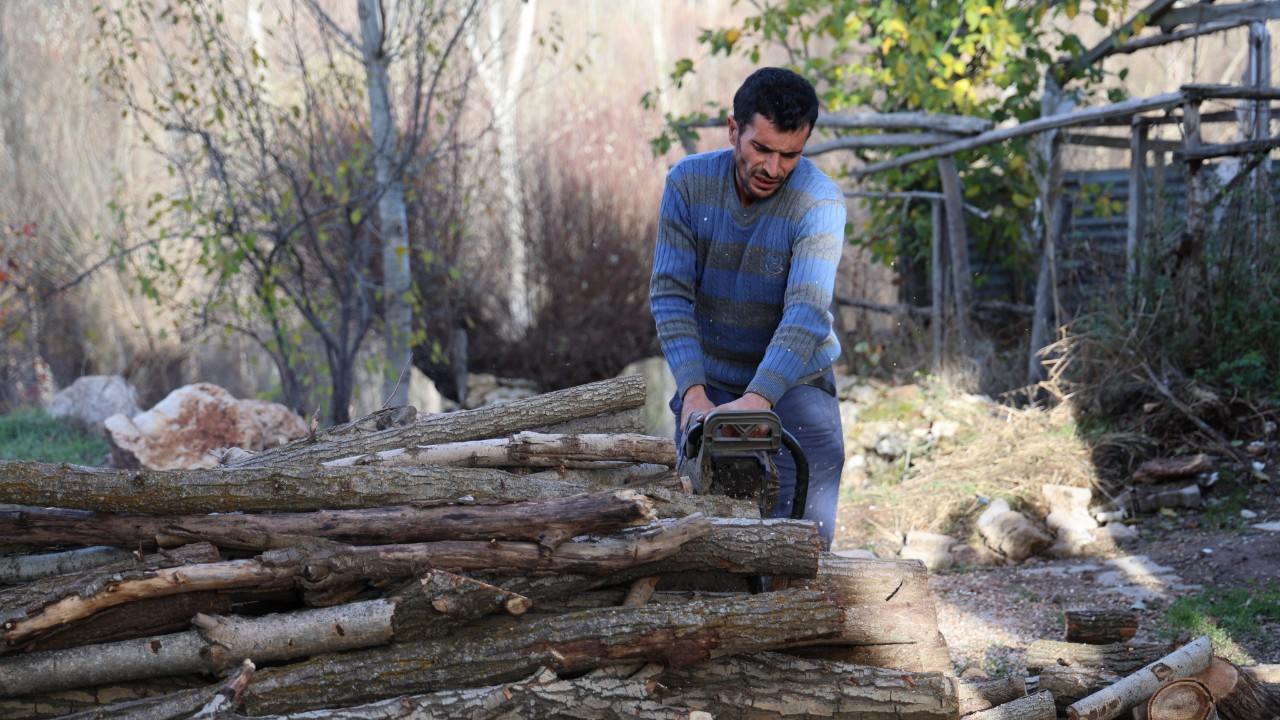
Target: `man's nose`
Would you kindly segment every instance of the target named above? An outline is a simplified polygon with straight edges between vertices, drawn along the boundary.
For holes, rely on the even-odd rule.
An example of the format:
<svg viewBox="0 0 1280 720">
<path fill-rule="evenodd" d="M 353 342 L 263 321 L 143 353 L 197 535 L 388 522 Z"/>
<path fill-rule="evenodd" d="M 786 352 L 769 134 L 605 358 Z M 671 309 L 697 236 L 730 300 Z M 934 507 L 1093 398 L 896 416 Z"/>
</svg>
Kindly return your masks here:
<svg viewBox="0 0 1280 720">
<path fill-rule="evenodd" d="M 781 161 L 780 155 L 771 153 L 766 157 L 764 167 L 765 171 L 771 176 L 777 176 L 780 169 Z"/>
</svg>

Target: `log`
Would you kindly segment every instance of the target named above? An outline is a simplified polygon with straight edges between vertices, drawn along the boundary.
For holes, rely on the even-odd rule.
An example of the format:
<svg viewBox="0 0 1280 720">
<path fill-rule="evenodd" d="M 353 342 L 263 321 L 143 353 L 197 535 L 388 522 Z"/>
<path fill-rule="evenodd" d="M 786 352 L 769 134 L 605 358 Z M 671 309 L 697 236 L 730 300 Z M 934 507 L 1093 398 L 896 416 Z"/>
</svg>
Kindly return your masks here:
<svg viewBox="0 0 1280 720">
<path fill-rule="evenodd" d="M 708 714 L 673 706 L 656 700 L 657 685 L 648 676 L 584 678 L 564 681 L 545 668 L 530 677 L 516 682 L 484 687 L 446 690 L 434 693 L 405 696 L 351 707 L 282 715 L 256 716 L 254 720 L 282 720 L 305 717 L 311 720 L 410 720 L 416 718 L 449 718 L 453 720 L 509 720 L 513 718 L 598 718 L 602 720 L 712 720 Z M 248 720 L 248 716 L 221 712 L 216 717 L 220 720 Z M 107 718 L 122 717 L 114 710 L 108 709 L 96 717 Z M 189 713 L 164 717 L 187 718 Z M 163 720 L 148 712 L 147 718 Z"/>
<path fill-rule="evenodd" d="M 951 663 L 948 648 L 939 630 L 935 605 L 928 586 L 927 574 L 922 563 L 914 560 L 878 560 L 841 557 L 824 552 L 815 578 L 798 582 L 798 586 L 831 593 L 846 610 L 845 625 L 841 635 L 821 641 L 822 648 L 804 648 L 796 651 L 804 655 L 843 660 L 859 664 L 924 672 L 951 672 Z"/>
<path fill-rule="evenodd" d="M 1057 709 L 1064 714 L 1068 706 L 1109 686 L 1120 680 L 1122 676 L 1110 670 L 1090 667 L 1069 667 L 1057 665 L 1052 665 L 1041 669 L 1039 677 L 1039 687 L 1052 693 Z"/>
<path fill-rule="evenodd" d="M 1212 458 L 1206 454 L 1201 453 L 1195 455 L 1166 458 L 1156 458 L 1142 463 L 1134 472 L 1132 478 L 1135 483 L 1150 484 L 1172 479 L 1190 477 L 1203 472 L 1210 472 L 1214 466 Z"/>
<path fill-rule="evenodd" d="M 590 434 L 614 434 L 621 433 L 642 434 L 646 432 L 646 415 L 644 406 L 637 407 L 585 417 L 538 427 L 528 428 L 533 431 L 548 434 L 569 434 L 573 435 Z"/>
<path fill-rule="evenodd" d="M 81 548 L 47 554 L 0 557 L 0 585 L 22 583 L 43 578 L 91 569 L 131 559 L 134 555 L 128 550 L 117 547 L 98 546 Z M 11 538 L 19 536 L 0 524 L 0 536 Z"/>
<path fill-rule="evenodd" d="M 143 514 L 164 514 L 334 510 L 395 506 L 424 501 L 449 500 L 470 496 L 476 500 L 524 500 L 562 497 L 601 489 L 585 477 L 548 471 L 523 476 L 492 469 L 427 468 L 324 467 L 174 470 L 164 471 L 107 469 L 23 462 L 0 461 L 0 502 L 15 505 Z"/>
<path fill-rule="evenodd" d="M 574 420 L 643 406 L 647 397 L 643 376 L 628 376 L 593 383 L 477 409 L 424 417 L 409 425 L 348 437 L 338 437 L 313 443 L 305 439 L 267 450 L 233 463 L 230 467 L 303 467 L 341 458 L 422 444 L 435 444 L 505 436 L 522 431 Z"/>
<path fill-rule="evenodd" d="M 541 570 L 557 572 L 607 574 L 638 564 L 651 563 L 675 552 L 683 542 L 708 532 L 711 524 L 699 515 L 654 526 L 625 539 L 568 542 L 548 554 L 532 543 L 447 542 L 363 547 L 345 546 L 272 550 L 257 558 L 161 569 L 141 577 L 108 582 L 94 592 L 63 597 L 20 618 L 5 623 L 2 636 L 7 646 L 24 644 L 60 626 L 113 607 L 143 598 L 199 591 L 247 587 L 268 589 L 300 585 L 309 590 L 323 590 L 355 580 L 392 579 L 421 574 L 432 566 L 477 569 Z"/>
<path fill-rule="evenodd" d="M 1208 637 L 1202 636 L 1183 647 L 1111 685 L 1067 707 L 1067 720 L 1111 720 L 1146 699 L 1165 681 L 1194 675 L 1209 666 L 1212 655 L 1212 645 Z"/>
<path fill-rule="evenodd" d="M 57 598 L 71 594 L 96 592 L 102 584 L 113 578 L 134 577 L 163 568 L 172 568 L 187 564 L 218 562 L 221 558 L 216 547 L 207 543 L 198 543 L 176 548 L 89 570 L 46 578 L 0 591 L 0 624 L 22 617 L 31 609 L 37 609 Z"/>
<path fill-rule="evenodd" d="M 44 720 L 48 718 L 59 718 L 77 713 L 96 714 L 102 708 L 147 699 L 157 703 L 160 697 L 174 693 L 202 689 L 208 684 L 208 679 L 200 676 L 185 676 L 154 679 L 123 684 L 24 696 L 13 698 L 0 698 L 0 716 L 8 720 Z M 195 709 L 190 709 L 178 717 L 187 718 Z"/>
<path fill-rule="evenodd" d="M 86 619 L 55 630 L 22 647 L 22 652 L 47 652 L 183 631 L 190 627 L 191 618 L 198 614 L 225 614 L 233 612 L 233 607 L 243 607 L 268 594 L 249 591 L 242 593 L 206 591 L 155 598 L 149 598 L 105 610 Z M 296 593 L 291 593 L 293 599 L 296 603 Z"/>
<path fill-rule="evenodd" d="M 671 608 L 654 605 L 583 612 L 526 622 L 498 634 L 473 632 L 426 643 L 409 643 L 342 654 L 261 672 L 244 697 L 247 714 L 257 715 L 366 702 L 400 694 L 496 684 L 524 677 L 543 666 L 560 673 L 573 672 L 642 659 L 682 667 L 719 655 L 768 650 L 806 642 L 840 631 L 840 609 L 820 592 L 796 590 L 696 603 Z"/>
<path fill-rule="evenodd" d="M 1243 666 L 1239 669 L 1247 673 L 1254 679 L 1261 683 L 1268 684 L 1280 684 L 1280 664 L 1270 664 L 1266 665 Z"/>
<path fill-rule="evenodd" d="M 1021 676 L 1012 675 L 998 678 L 958 677 L 953 679 L 958 701 L 958 714 L 963 716 L 990 709 L 1028 695 L 1026 679 Z"/>
<path fill-rule="evenodd" d="M 1153 720 L 1217 720 L 1219 716 L 1213 703 L 1213 699 L 1208 689 L 1200 682 L 1190 677 L 1170 681 L 1159 687 L 1147 701 L 1145 706 L 1147 717 Z"/>
<path fill-rule="evenodd" d="M 374 600 L 346 605 L 256 617 L 197 615 L 193 621 L 198 629 L 186 632 L 51 652 L 35 653 L 0 660 L 0 695 L 7 697 L 165 676 L 196 673 L 217 674 L 235 667 L 243 658 L 254 658 L 258 663 L 283 661 L 317 654 L 385 644 L 393 638 L 394 601 Z"/>
<path fill-rule="evenodd" d="M 1129 610 L 1105 610 L 1093 608 L 1073 608 L 1064 610 L 1065 635 L 1063 641 L 1076 643 L 1097 644 L 1122 643 L 1134 638 L 1139 625 L 1139 619 L 1136 612 Z"/>
<path fill-rule="evenodd" d="M 637 434 L 615 434 L 553 435 L 525 431 L 506 438 L 490 439 L 432 445 L 420 445 L 352 456 L 322 463 L 330 467 L 361 465 L 403 466 L 410 465 L 428 465 L 454 467 L 579 467 L 592 468 L 603 462 L 646 463 L 674 467 L 676 462 L 675 444 L 671 439 Z"/>
<path fill-rule="evenodd" d="M 1280 697 L 1266 688 L 1250 674 L 1222 657 L 1214 657 L 1208 668 L 1195 675 L 1195 679 L 1205 687 L 1223 720 L 1249 720 L 1253 718 L 1267 718 L 1280 717 Z"/>
<path fill-rule="evenodd" d="M 1019 562 L 1047 548 L 1053 541 L 1046 533 L 1020 513 L 1013 511 L 1004 499 L 996 499 L 977 521 L 978 529 L 988 548 L 1011 561 Z"/>
<path fill-rule="evenodd" d="M 668 688 L 661 696 L 667 702 L 709 712 L 715 717 L 755 720 L 802 717 L 815 718 L 843 717 L 864 720 L 942 720 L 956 717 L 958 707 L 954 686 L 940 673 L 916 673 L 855 665 L 833 661 L 804 659 L 776 653 L 760 653 L 719 658 L 710 662 L 664 671 L 657 679 Z"/>
<path fill-rule="evenodd" d="M 158 516 L 130 516 L 74 510 L 23 508 L 0 513 L 0 533 L 64 544 L 77 543 L 114 544 L 124 547 L 151 547 L 179 542 L 205 541 L 224 547 L 248 550 L 262 550 L 299 544 L 299 539 L 318 538 L 353 545 L 413 543 L 447 540 L 532 540 L 551 550 L 566 538 L 650 522 L 655 519 L 651 501 L 633 490 L 614 490 L 546 500 L 532 500 L 500 504 L 456 503 L 300 513 Z"/>
<path fill-rule="evenodd" d="M 1057 714 L 1055 709 L 1053 696 L 1047 690 L 1021 698 L 1016 699 L 1002 705 L 966 716 L 966 720 L 1055 720 Z"/>
<path fill-rule="evenodd" d="M 1026 652 L 1026 662 L 1029 670 L 1037 670 L 1057 665 L 1069 667 L 1105 669 L 1120 675 L 1127 675 L 1151 663 L 1172 652 L 1175 648 L 1170 643 L 1137 643 L 1094 645 L 1044 640 L 1036 640 L 1028 646 Z"/>
</svg>

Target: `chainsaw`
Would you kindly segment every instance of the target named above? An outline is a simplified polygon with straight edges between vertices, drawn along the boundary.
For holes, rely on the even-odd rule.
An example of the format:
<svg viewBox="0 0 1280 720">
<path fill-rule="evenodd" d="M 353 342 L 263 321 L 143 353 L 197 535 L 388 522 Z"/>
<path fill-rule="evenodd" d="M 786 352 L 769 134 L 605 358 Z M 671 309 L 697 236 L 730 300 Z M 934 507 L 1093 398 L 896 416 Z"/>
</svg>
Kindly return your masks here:
<svg viewBox="0 0 1280 720">
<path fill-rule="evenodd" d="M 705 414 L 693 415 L 678 455 L 677 471 L 679 476 L 689 478 L 694 493 L 701 495 L 720 495 L 755 501 L 760 507 L 761 517 L 771 518 L 779 500 L 779 473 L 771 457 L 783 446 L 790 451 L 796 466 L 795 491 L 791 519 L 802 519 L 806 505 L 809 477 L 808 461 L 796 439 L 783 428 L 777 415 L 773 411 L 716 410 Z"/>
</svg>

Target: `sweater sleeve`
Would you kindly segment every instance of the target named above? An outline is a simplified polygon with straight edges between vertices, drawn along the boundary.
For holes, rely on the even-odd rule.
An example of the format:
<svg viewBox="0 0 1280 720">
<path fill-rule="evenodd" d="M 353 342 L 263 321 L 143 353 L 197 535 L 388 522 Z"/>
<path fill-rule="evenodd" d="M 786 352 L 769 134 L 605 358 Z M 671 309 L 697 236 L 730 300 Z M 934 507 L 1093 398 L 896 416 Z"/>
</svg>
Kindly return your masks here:
<svg viewBox="0 0 1280 720">
<path fill-rule="evenodd" d="M 836 274 L 843 245 L 846 210 L 842 197 L 821 199 L 805 214 L 793 245 L 791 263 L 785 292 L 782 316 L 753 378 L 746 391 L 758 394 L 775 404 L 800 377 L 821 345 L 832 332 L 830 310 Z"/>
<path fill-rule="evenodd" d="M 697 270 L 697 253 L 687 202 L 674 182 L 668 177 L 660 208 L 660 215 L 650 287 L 650 308 L 655 321 L 661 348 L 675 379 L 681 397 L 692 386 L 706 383 L 704 360 L 695 313 Z"/>
</svg>

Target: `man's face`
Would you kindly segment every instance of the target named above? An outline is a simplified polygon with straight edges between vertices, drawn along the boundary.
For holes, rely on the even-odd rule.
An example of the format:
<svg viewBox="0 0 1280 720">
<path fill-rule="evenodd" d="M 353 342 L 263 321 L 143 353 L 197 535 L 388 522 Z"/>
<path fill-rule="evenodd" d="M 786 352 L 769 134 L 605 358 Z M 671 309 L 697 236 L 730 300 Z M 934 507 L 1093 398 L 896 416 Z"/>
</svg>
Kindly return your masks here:
<svg viewBox="0 0 1280 720">
<path fill-rule="evenodd" d="M 798 163 L 811 128 L 803 127 L 790 132 L 781 131 L 763 115 L 756 114 L 749 124 L 739 125 L 733 117 L 729 118 L 729 134 L 734 157 L 738 196 L 744 207 L 750 206 L 753 202 L 773 195 L 782 185 Z"/>
</svg>

